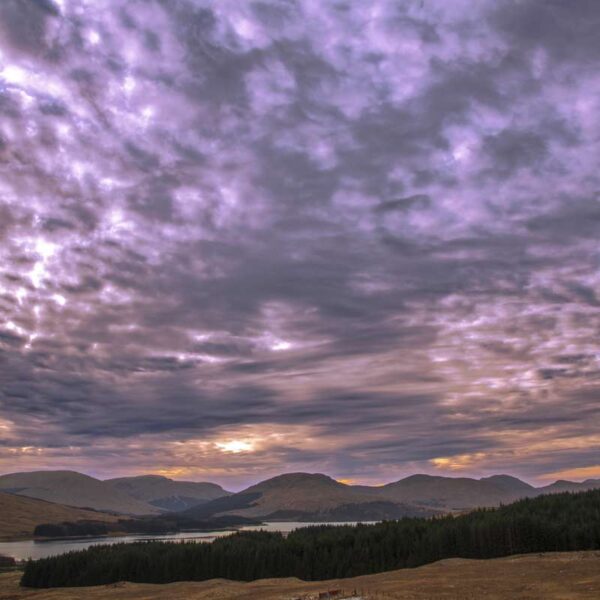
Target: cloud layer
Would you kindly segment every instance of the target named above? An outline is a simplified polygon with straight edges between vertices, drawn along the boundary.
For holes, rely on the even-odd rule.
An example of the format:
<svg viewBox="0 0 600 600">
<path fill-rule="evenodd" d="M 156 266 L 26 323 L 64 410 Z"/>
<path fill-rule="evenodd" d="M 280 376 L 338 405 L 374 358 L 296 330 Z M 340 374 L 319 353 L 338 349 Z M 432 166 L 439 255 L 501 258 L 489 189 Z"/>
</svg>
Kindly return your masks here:
<svg viewBox="0 0 600 600">
<path fill-rule="evenodd" d="M 480 474 L 505 470 L 531 478 L 576 470 L 598 476 L 600 373 L 600 179 L 598 168 L 600 129 L 600 5 L 594 0 L 344 2 L 152 0 L 4 0 L 0 10 L 0 470 L 71 467 L 101 475 L 151 471 L 239 485 L 285 470 L 316 470 L 373 484 L 416 471 Z"/>
</svg>

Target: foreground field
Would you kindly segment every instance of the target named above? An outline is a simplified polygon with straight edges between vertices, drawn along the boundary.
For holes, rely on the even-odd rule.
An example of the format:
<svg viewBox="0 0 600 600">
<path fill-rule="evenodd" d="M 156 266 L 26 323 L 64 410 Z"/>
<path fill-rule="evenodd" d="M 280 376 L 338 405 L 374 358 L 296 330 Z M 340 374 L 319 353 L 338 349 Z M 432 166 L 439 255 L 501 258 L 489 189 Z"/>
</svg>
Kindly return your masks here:
<svg viewBox="0 0 600 600">
<path fill-rule="evenodd" d="M 414 569 L 407 569 L 367 576 L 323 582 L 305 582 L 295 579 L 274 579 L 245 583 L 217 580 L 202 582 L 187 582 L 159 585 L 123 583 L 97 587 L 42 590 L 24 589 L 19 586 L 19 574 L 15 573 L 0 575 L 0 600 L 78 600 L 84 597 L 88 600 L 234 600 L 280 600 L 299 597 L 333 589 L 342 589 L 348 592 L 356 590 L 366 598 L 420 600 L 476 600 L 482 598 L 490 600 L 526 599 L 563 600 L 597 600 L 600 596 L 600 552 L 575 552 L 517 556 L 487 560 L 450 559 Z"/>
</svg>

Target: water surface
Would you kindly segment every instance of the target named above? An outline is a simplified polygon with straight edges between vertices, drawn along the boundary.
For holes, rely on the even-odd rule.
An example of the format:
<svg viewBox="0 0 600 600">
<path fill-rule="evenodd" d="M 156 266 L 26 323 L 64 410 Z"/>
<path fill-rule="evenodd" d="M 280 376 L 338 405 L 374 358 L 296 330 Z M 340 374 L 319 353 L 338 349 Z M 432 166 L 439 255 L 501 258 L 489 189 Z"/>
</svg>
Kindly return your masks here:
<svg viewBox="0 0 600 600">
<path fill-rule="evenodd" d="M 0 542 L 0 555 L 13 557 L 17 560 L 36 559 L 63 554 L 70 551 L 82 550 L 94 545 L 108 545 L 116 543 L 125 543 L 148 540 L 169 541 L 181 541 L 210 542 L 217 538 L 232 534 L 236 530 L 217 530 L 213 531 L 185 532 L 163 535 L 131 535 L 116 537 L 90 537 L 73 539 L 51 540 L 46 541 L 28 540 L 9 542 Z M 260 525 L 245 526 L 237 529 L 247 531 L 258 530 L 287 533 L 301 527 L 326 524 L 335 525 L 353 525 L 357 523 L 318 523 L 296 522 L 267 522 Z"/>
</svg>

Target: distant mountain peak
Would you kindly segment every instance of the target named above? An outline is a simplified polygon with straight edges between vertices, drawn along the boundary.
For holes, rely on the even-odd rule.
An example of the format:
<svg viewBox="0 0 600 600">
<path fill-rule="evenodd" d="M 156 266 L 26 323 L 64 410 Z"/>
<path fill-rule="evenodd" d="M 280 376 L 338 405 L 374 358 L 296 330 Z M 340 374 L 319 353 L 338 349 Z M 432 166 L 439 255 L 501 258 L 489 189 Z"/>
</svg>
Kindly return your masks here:
<svg viewBox="0 0 600 600">
<path fill-rule="evenodd" d="M 312 473 L 297 472 L 293 473 L 287 473 L 276 476 L 261 482 L 248 489 L 260 489 L 272 487 L 294 487 L 298 486 L 305 487 L 323 486 L 336 487 L 345 485 L 326 475 L 321 473 Z"/>
<path fill-rule="evenodd" d="M 181 511 L 230 494 L 217 484 L 205 482 L 179 481 L 155 474 L 139 475 L 106 480 L 105 483 L 120 491 L 124 492 L 134 498 L 148 503 L 163 510 L 172 511 Z"/>
<path fill-rule="evenodd" d="M 534 490 L 534 487 L 518 478 L 507 474 L 499 474 L 479 479 L 482 481 L 486 481 L 494 484 L 503 489 L 512 491 L 516 493 L 521 492 L 526 492 Z"/>
<path fill-rule="evenodd" d="M 173 480 L 164 476 L 155 474 L 141 474 L 143 475 L 124 476 L 126 477 L 113 478 L 105 480 L 107 482 L 116 482 L 127 481 L 134 482 L 132 481 L 143 482 L 169 482 Z"/>
<path fill-rule="evenodd" d="M 421 473 L 417 473 L 406 477 L 398 481 L 409 482 L 414 482 L 432 480 L 440 479 L 444 479 L 444 477 L 440 476 L 425 474 Z"/>
</svg>

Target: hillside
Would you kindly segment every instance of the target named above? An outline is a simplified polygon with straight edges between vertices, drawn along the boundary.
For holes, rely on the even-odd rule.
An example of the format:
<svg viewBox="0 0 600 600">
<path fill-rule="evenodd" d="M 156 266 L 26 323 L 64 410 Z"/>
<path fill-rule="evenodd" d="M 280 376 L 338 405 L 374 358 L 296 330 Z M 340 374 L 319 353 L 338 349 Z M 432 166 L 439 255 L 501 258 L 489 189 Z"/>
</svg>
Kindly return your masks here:
<svg viewBox="0 0 600 600">
<path fill-rule="evenodd" d="M 377 497 L 375 488 L 367 488 L 348 486 L 322 474 L 292 473 L 272 478 L 250 487 L 240 493 L 213 501 L 202 506 L 190 509 L 187 514 L 206 517 L 217 514 L 232 514 L 266 519 L 331 521 L 342 520 L 372 520 L 398 518 L 405 516 L 425 516 L 435 513 L 433 511 Z"/>
<path fill-rule="evenodd" d="M 524 498 L 534 498 L 541 495 L 568 492 L 580 492 L 600 488 L 600 480 L 587 480 L 583 482 L 559 481 L 547 486 L 536 488 L 513 476 L 502 474 L 479 479 L 467 478 L 457 478 L 417 474 L 377 488 L 370 488 L 379 496 L 393 500 L 438 509 L 444 512 L 462 511 L 482 507 L 492 507 L 512 502 Z"/>
<path fill-rule="evenodd" d="M 589 480 L 583 483 L 560 482 L 540 488 L 536 488 L 514 477 L 507 475 L 496 475 L 481 479 L 444 477 L 419 474 L 379 487 L 345 485 L 323 474 L 291 473 L 269 479 L 230 496 L 219 498 L 191 509 L 187 512 L 198 519 L 220 514 L 239 515 L 275 520 L 324 521 L 344 521 L 393 519 L 405 516 L 423 516 L 451 512 L 460 512 L 480 507 L 492 507 L 512 502 L 518 499 L 565 491 L 583 491 L 600 487 L 599 480 Z"/>
<path fill-rule="evenodd" d="M 155 475 L 144 475 L 140 476 L 120 478 L 105 480 L 106 484 L 119 491 L 124 493 L 133 498 L 152 505 L 163 510 L 180 511 L 232 494 L 216 484 L 205 482 L 175 481 L 166 477 Z"/>
<path fill-rule="evenodd" d="M 419 504 L 446 511 L 456 511 L 485 506 L 495 506 L 503 502 L 509 502 L 516 499 L 529 496 L 534 488 L 525 484 L 530 489 L 524 489 L 521 493 L 513 486 L 507 486 L 508 482 L 491 478 L 486 480 L 479 480 L 467 478 L 453 478 L 425 475 L 414 475 L 379 488 L 379 492 L 382 496 L 396 501 Z"/>
<path fill-rule="evenodd" d="M 0 492 L 0 539 L 7 539 L 25 537 L 31 537 L 36 526 L 43 523 L 60 523 L 66 521 L 90 520 L 107 522 L 116 520 L 115 516 L 105 513 L 80 509 L 53 503 L 42 500 Z"/>
<path fill-rule="evenodd" d="M 246 509 L 242 514 L 249 516 L 264 516 L 277 511 L 308 513 L 316 513 L 323 512 L 343 504 L 354 504 L 373 501 L 372 497 L 343 484 L 325 475 L 319 474 L 292 473 L 278 476 L 259 483 L 245 490 L 244 494 L 259 494 L 252 506 Z"/>
<path fill-rule="evenodd" d="M 80 473 L 69 471 L 38 471 L 30 472 L 16 473 L 0 476 L 0 491 L 8 492 L 65 505 L 131 515 L 151 514 L 160 512 L 158 508 L 147 503 L 138 500 L 104 482 Z"/>
<path fill-rule="evenodd" d="M 546 494 L 550 493 L 577 492 L 600 488 L 600 479 L 589 479 L 582 482 L 575 482 L 564 480 L 559 480 L 547 486 L 541 488 L 537 488 L 536 491 L 538 494 L 542 493 Z"/>
<path fill-rule="evenodd" d="M 482 478 L 478 481 L 491 483 L 497 487 L 503 490 L 508 494 L 516 498 L 527 497 L 536 493 L 536 488 L 525 482 L 515 477 L 508 475 L 502 474 Z"/>
<path fill-rule="evenodd" d="M 600 596 L 600 552 L 573 552 L 527 555 L 485 560 L 447 559 L 417 568 L 396 570 L 379 574 L 317 582 L 304 582 L 295 578 L 265 579 L 247 583 L 219 580 L 157 584 L 120 583 L 115 585 L 90 587 L 85 588 L 85 599 L 90 600 L 160 600 L 167 598 L 174 600 L 279 600 L 293 598 L 306 598 L 328 590 L 344 590 L 346 598 L 356 591 L 366 600 L 460 600 L 485 598 L 489 600 L 597 600 Z M 81 600 L 82 588 L 43 589 L 36 590 L 19 587 L 19 573 L 0 574 L 0 600 Z"/>
</svg>

